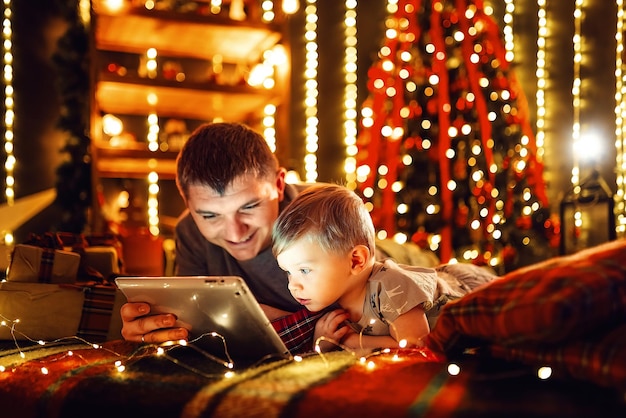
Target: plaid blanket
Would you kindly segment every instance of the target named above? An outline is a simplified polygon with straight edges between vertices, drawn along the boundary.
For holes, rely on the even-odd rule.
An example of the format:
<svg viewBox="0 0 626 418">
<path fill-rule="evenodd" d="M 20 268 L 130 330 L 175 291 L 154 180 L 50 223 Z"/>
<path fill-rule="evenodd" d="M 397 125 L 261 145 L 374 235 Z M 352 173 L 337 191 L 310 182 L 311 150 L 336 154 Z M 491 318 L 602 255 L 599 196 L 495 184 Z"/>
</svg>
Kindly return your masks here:
<svg viewBox="0 0 626 418">
<path fill-rule="evenodd" d="M 155 355 L 154 348 L 115 340 L 95 348 L 79 342 L 6 349 L 0 353 L 0 403 L 2 418 L 67 417 L 216 417 L 323 417 L 330 416 L 387 417 L 555 417 L 626 417 L 626 405 L 620 394 L 585 382 L 555 377 L 545 380 L 538 379 L 534 370 L 519 364 L 469 355 L 453 366 L 426 349 L 397 350 L 361 358 L 344 351 L 304 356 L 301 361 L 280 360 L 250 368 L 225 376 L 223 366 L 216 364 L 201 372 L 165 355 Z"/>
</svg>

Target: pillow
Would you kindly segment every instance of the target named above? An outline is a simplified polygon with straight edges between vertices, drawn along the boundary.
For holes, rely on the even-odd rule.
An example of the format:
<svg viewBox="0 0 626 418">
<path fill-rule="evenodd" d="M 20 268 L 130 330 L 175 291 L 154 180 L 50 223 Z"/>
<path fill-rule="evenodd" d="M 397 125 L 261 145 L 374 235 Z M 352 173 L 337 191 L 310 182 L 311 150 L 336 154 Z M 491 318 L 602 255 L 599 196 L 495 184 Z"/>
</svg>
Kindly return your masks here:
<svg viewBox="0 0 626 418">
<path fill-rule="evenodd" d="M 491 347 L 490 352 L 495 357 L 503 358 L 507 360 L 520 362 L 538 367 L 548 365 L 561 371 L 576 379 L 594 382 L 599 385 L 622 390 L 626 390 L 626 324 L 621 324 L 608 332 L 597 335 L 592 335 L 580 340 L 566 343 L 558 347 L 534 348 L 530 349 L 524 348 L 507 348 L 499 346 Z"/>
<path fill-rule="evenodd" d="M 574 339 L 593 331 L 620 322 L 626 322 L 626 240 L 617 240 L 586 249 L 572 255 L 557 257 L 513 271 L 444 306 L 435 327 L 424 341 L 431 349 L 441 352 L 447 352 L 459 344 L 459 340 L 484 341 L 505 346 L 514 346 L 522 344 L 555 344 Z"/>
</svg>

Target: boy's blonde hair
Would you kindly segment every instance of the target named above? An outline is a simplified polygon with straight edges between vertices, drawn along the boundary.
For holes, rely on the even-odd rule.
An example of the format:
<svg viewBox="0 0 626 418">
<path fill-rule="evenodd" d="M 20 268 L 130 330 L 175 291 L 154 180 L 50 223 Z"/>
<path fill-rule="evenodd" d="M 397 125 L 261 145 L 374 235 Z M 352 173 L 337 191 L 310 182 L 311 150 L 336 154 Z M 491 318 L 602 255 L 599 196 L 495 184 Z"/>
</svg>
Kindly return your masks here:
<svg viewBox="0 0 626 418">
<path fill-rule="evenodd" d="M 362 200 L 356 193 L 340 185 L 328 184 L 318 184 L 310 187 L 301 192 L 282 212 L 273 226 L 273 252 L 276 257 L 295 241 L 303 238 L 320 246 L 326 253 L 345 254 L 357 245 L 364 245 L 368 247 L 372 256 L 374 256 L 375 244 L 375 231 L 371 217 Z"/>
</svg>

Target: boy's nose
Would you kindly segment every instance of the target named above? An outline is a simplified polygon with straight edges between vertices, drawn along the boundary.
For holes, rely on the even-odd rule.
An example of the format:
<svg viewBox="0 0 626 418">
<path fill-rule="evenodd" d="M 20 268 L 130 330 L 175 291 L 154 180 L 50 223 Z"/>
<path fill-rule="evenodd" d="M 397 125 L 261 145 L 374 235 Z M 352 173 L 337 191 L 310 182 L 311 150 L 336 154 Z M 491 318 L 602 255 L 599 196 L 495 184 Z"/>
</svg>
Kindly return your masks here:
<svg viewBox="0 0 626 418">
<path fill-rule="evenodd" d="M 291 292 L 302 289 L 302 287 L 299 281 L 291 277 L 290 276 L 288 284 L 288 288 Z"/>
</svg>

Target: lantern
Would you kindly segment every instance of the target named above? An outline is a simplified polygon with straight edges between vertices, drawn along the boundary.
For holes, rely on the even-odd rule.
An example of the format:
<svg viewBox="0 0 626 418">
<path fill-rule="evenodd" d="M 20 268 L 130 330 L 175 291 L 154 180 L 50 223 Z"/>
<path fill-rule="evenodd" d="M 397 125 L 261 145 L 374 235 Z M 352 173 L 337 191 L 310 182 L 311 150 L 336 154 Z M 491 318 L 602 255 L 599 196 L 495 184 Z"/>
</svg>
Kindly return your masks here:
<svg viewBox="0 0 626 418">
<path fill-rule="evenodd" d="M 560 203 L 561 232 L 560 245 L 560 253 L 564 255 L 573 253 L 583 249 L 616 239 L 616 230 L 614 210 L 614 199 L 612 191 L 597 170 L 593 170 L 590 176 L 577 187 L 573 189 L 564 197 Z"/>
</svg>

